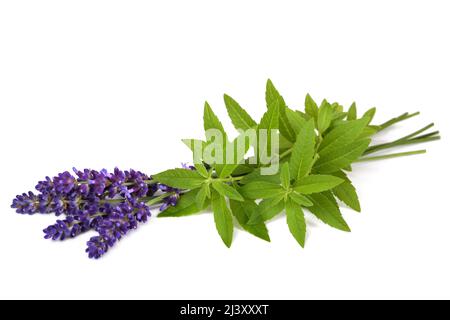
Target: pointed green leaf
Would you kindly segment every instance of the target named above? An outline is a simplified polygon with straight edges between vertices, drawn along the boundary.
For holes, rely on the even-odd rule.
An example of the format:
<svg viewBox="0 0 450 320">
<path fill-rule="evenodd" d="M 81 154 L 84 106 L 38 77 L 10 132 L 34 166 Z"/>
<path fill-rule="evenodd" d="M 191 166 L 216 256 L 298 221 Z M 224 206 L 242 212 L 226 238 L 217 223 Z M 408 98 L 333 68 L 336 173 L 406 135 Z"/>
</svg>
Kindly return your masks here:
<svg viewBox="0 0 450 320">
<path fill-rule="evenodd" d="M 258 141 L 262 141 L 261 140 L 260 130 L 267 130 L 266 140 L 267 146 L 267 151 L 269 155 L 272 154 L 272 139 L 271 130 L 277 130 L 279 126 L 279 112 L 280 104 L 279 100 L 275 100 L 270 108 L 266 112 L 263 116 L 258 127 Z"/>
<path fill-rule="evenodd" d="M 352 171 L 352 166 L 350 165 L 343 167 L 343 170 L 350 172 Z"/>
<path fill-rule="evenodd" d="M 229 96 L 225 94 L 224 99 L 228 114 L 235 128 L 238 129 L 247 130 L 255 127 L 257 124 L 251 117 L 234 99 Z"/>
<path fill-rule="evenodd" d="M 306 223 L 305 219 L 304 214 L 300 205 L 296 204 L 295 202 L 290 199 L 286 200 L 286 212 L 287 222 L 290 232 L 301 246 L 304 247 L 305 243 L 306 233 Z"/>
<path fill-rule="evenodd" d="M 205 183 L 202 186 L 199 190 L 196 196 L 195 201 L 198 208 L 203 208 L 206 200 L 208 196 L 208 193 L 210 193 L 209 189 L 209 185 Z"/>
<path fill-rule="evenodd" d="M 356 120 L 357 118 L 357 109 L 356 104 L 357 103 L 353 102 L 348 111 L 347 116 L 347 120 Z"/>
<path fill-rule="evenodd" d="M 308 207 L 313 205 L 313 203 L 306 197 L 296 192 L 293 192 L 289 194 L 289 196 L 293 201 L 302 206 Z"/>
<path fill-rule="evenodd" d="M 268 182 L 262 181 L 255 181 L 247 184 L 240 188 L 240 192 L 245 198 L 252 199 L 263 199 L 275 197 L 285 192 L 283 188 L 279 185 Z"/>
<path fill-rule="evenodd" d="M 202 164 L 204 163 L 198 163 L 194 164 L 194 165 L 198 173 L 202 176 L 206 178 L 210 176 L 209 175 L 208 171 L 204 165 Z"/>
<path fill-rule="evenodd" d="M 216 228 L 223 241 L 227 247 L 230 247 L 232 243 L 233 233 L 233 223 L 231 211 L 228 207 L 224 197 L 220 195 L 216 192 L 214 192 L 212 198 L 212 206 Z"/>
<path fill-rule="evenodd" d="M 291 181 L 290 174 L 289 165 L 288 163 L 284 163 L 281 167 L 280 178 L 283 188 L 288 189 L 290 186 L 290 179 Z"/>
<path fill-rule="evenodd" d="M 281 184 L 280 177 L 277 175 L 265 175 L 261 174 L 261 170 L 262 169 L 258 168 L 252 172 L 248 174 L 241 179 L 240 183 L 244 185 L 250 183 L 250 182 L 261 181 L 269 182 L 277 185 Z"/>
<path fill-rule="evenodd" d="M 216 129 L 220 131 L 224 136 L 225 139 L 226 135 L 226 134 L 222 124 L 211 108 L 207 102 L 205 102 L 204 109 L 204 130 L 207 131 L 210 129 Z"/>
<path fill-rule="evenodd" d="M 271 106 L 264 114 L 262 118 L 258 127 L 258 129 L 265 129 L 269 130 L 274 129 L 278 129 L 279 127 L 279 117 L 280 101 L 278 100 L 274 100 L 271 105 Z"/>
<path fill-rule="evenodd" d="M 341 214 L 338 206 L 331 192 L 327 191 L 326 192 L 314 194 L 309 195 L 308 198 L 313 202 L 313 206 L 307 208 L 312 213 L 319 219 L 325 223 L 335 228 L 343 231 L 350 232 L 350 229 Z"/>
<path fill-rule="evenodd" d="M 343 112 L 344 108 L 343 106 L 336 102 L 333 103 L 329 105 L 332 107 L 332 110 L 338 113 L 341 112 Z"/>
<path fill-rule="evenodd" d="M 363 114 L 363 118 L 364 118 L 368 119 L 368 123 L 371 123 L 376 113 L 376 108 L 374 107 L 365 112 L 364 116 Z"/>
<path fill-rule="evenodd" d="M 192 189 L 199 188 L 202 184 L 204 182 L 205 178 L 200 175 L 195 171 L 187 169 L 172 169 L 160 173 L 153 176 L 153 179 L 161 183 L 172 187 L 184 189 Z"/>
<path fill-rule="evenodd" d="M 369 138 L 378 133 L 379 129 L 377 126 L 368 126 L 364 128 L 364 129 L 358 138 L 359 139 Z"/>
<path fill-rule="evenodd" d="M 309 173 L 312 166 L 315 153 L 315 146 L 316 140 L 313 121 L 309 120 L 300 131 L 297 137 L 297 139 L 294 145 L 290 161 L 290 171 L 293 179 L 298 179 L 303 177 Z"/>
<path fill-rule="evenodd" d="M 230 202 L 230 207 L 233 214 L 243 229 L 259 238 L 264 240 L 270 242 L 270 239 L 267 228 L 264 222 L 260 222 L 256 224 L 248 224 L 250 218 L 258 207 L 254 201 L 247 200 L 244 202 L 240 202 L 232 200 Z"/>
<path fill-rule="evenodd" d="M 331 153 L 351 143 L 357 139 L 363 131 L 368 124 L 368 118 L 364 118 L 359 120 L 347 121 L 337 126 L 324 136 L 323 140 L 320 145 L 319 149 L 319 153 L 321 157 L 326 154 Z"/>
<path fill-rule="evenodd" d="M 347 113 L 345 112 L 334 112 L 332 119 L 332 125 L 333 123 L 333 122 L 345 119 L 347 117 Z M 330 126 L 331 128 L 331 125 Z"/>
<path fill-rule="evenodd" d="M 327 130 L 330 125 L 334 115 L 333 110 L 330 104 L 325 100 L 324 100 L 321 105 L 318 112 L 318 118 L 317 122 L 319 133 L 323 133 Z"/>
<path fill-rule="evenodd" d="M 216 180 L 212 182 L 212 185 L 215 190 L 221 195 L 237 201 L 244 201 L 244 199 L 240 193 L 234 188 L 222 182 Z"/>
<path fill-rule="evenodd" d="M 342 147 L 334 152 L 328 152 L 324 155 L 320 154 L 319 160 L 315 163 L 314 170 L 320 173 L 332 173 L 338 171 L 343 168 L 349 165 L 360 157 L 370 144 L 371 139 L 365 139 L 363 140 L 359 140 L 347 145 Z"/>
<path fill-rule="evenodd" d="M 202 207 L 198 207 L 196 203 L 196 199 L 199 189 L 196 189 L 181 195 L 178 201 L 176 206 L 172 206 L 168 208 L 162 212 L 158 214 L 158 218 L 171 217 L 180 217 L 192 215 L 200 212 L 206 208 L 209 204 L 209 201 L 205 201 Z"/>
<path fill-rule="evenodd" d="M 182 139 L 182 142 L 193 152 L 195 151 L 195 147 L 197 143 L 200 147 L 200 150 L 203 154 L 203 149 L 205 148 L 206 144 L 206 142 L 198 139 Z"/>
<path fill-rule="evenodd" d="M 228 148 L 226 150 L 232 149 L 233 151 L 234 158 L 232 163 L 228 163 L 224 165 L 220 173 L 219 177 L 221 178 L 225 178 L 231 175 L 239 165 L 241 163 L 250 147 L 250 145 L 246 143 L 245 144 L 243 152 L 239 153 L 239 148 L 241 148 L 240 144 L 240 140 L 242 136 L 238 136 L 232 143 L 228 143 L 226 148 Z"/>
<path fill-rule="evenodd" d="M 222 135 L 222 141 L 209 141 L 206 143 L 217 143 L 221 147 L 223 151 L 225 151 L 226 146 L 228 141 L 227 136 L 222 124 L 211 108 L 207 102 L 205 102 L 204 113 L 204 128 L 205 132 L 212 129 L 219 130 Z M 223 153 L 223 159 L 219 162 L 211 164 L 215 167 L 216 172 L 220 174 L 223 168 L 225 161 L 225 152 Z"/>
<path fill-rule="evenodd" d="M 275 87 L 269 78 L 266 85 L 266 102 L 269 109 L 271 108 L 275 101 L 279 101 L 279 129 L 282 135 L 291 142 L 295 141 L 295 133 L 292 128 L 286 114 L 286 104 L 283 98 Z"/>
<path fill-rule="evenodd" d="M 307 121 L 299 112 L 286 108 L 286 115 L 293 130 L 296 138 L 300 131 L 305 125 Z"/>
<path fill-rule="evenodd" d="M 311 117 L 315 119 L 319 118 L 318 117 L 318 107 L 316 103 L 309 94 L 307 94 L 305 100 L 305 113 L 309 115 Z"/>
<path fill-rule="evenodd" d="M 265 199 L 260 202 L 257 209 L 254 214 L 250 217 L 249 224 L 256 224 L 261 222 L 270 220 L 283 211 L 285 207 L 283 199 L 284 199 L 284 194 L 280 194 L 277 196 L 269 199 Z"/>
<path fill-rule="evenodd" d="M 340 184 L 344 181 L 343 179 L 336 177 L 332 175 L 310 175 L 300 179 L 295 185 L 293 189 L 298 192 L 302 194 L 306 194 L 319 193 L 333 188 Z"/>
<path fill-rule="evenodd" d="M 361 208 L 357 193 L 355 188 L 352 184 L 350 180 L 344 172 L 340 171 L 332 174 L 344 180 L 344 182 L 333 189 L 333 192 L 336 197 L 347 205 L 354 210 L 361 213 Z"/>
</svg>

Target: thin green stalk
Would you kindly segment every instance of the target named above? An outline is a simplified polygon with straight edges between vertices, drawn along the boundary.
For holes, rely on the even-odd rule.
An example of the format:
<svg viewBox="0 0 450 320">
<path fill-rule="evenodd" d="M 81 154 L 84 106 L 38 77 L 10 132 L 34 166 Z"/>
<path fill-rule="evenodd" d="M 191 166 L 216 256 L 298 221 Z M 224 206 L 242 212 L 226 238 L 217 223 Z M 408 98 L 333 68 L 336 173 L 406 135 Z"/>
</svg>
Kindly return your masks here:
<svg viewBox="0 0 450 320">
<path fill-rule="evenodd" d="M 285 151 L 285 152 L 280 155 L 280 160 L 283 159 L 291 154 L 293 149 L 291 148 Z"/>
<path fill-rule="evenodd" d="M 233 182 L 238 181 L 244 178 L 246 176 L 234 176 L 236 177 L 223 178 L 215 179 L 213 180 L 224 182 Z"/>
<path fill-rule="evenodd" d="M 415 151 L 414 151 L 398 153 L 391 154 L 378 156 L 368 157 L 364 157 L 357 160 L 354 162 L 361 162 L 372 161 L 388 159 L 400 157 L 413 155 L 422 154 L 426 153 L 426 150 L 417 150 Z"/>
<path fill-rule="evenodd" d="M 150 206 L 158 204 L 160 201 L 165 199 L 166 198 L 175 194 L 175 192 L 168 192 L 170 193 L 165 193 L 159 196 L 155 197 L 154 197 L 146 202 L 147 205 Z"/>
<path fill-rule="evenodd" d="M 413 144 L 423 143 L 428 142 L 435 141 L 440 139 L 440 136 L 432 136 L 424 135 L 424 137 L 418 137 L 413 139 L 395 142 L 396 143 L 390 143 L 388 144 L 373 146 L 377 148 L 373 148 L 367 149 L 364 153 L 364 155 L 368 155 L 382 150 L 389 149 L 395 147 Z"/>
<path fill-rule="evenodd" d="M 434 123 L 432 123 L 408 135 L 395 140 L 391 142 L 372 146 L 367 149 L 365 153 L 366 154 L 372 153 L 379 150 L 389 148 L 395 146 L 401 145 L 403 141 L 409 140 L 410 139 L 416 136 L 434 126 Z"/>
<path fill-rule="evenodd" d="M 380 125 L 379 126 L 380 128 L 378 132 L 379 132 L 397 123 L 408 119 L 418 115 L 421 113 L 419 112 L 412 113 L 414 114 L 405 113 L 397 117 L 391 119 Z"/>
<path fill-rule="evenodd" d="M 439 131 L 436 131 L 423 135 L 416 137 L 413 139 L 411 140 L 416 140 L 430 137 L 434 136 L 439 135 L 440 132 Z"/>
<path fill-rule="evenodd" d="M 420 129 L 415 132 L 397 140 L 397 141 L 410 139 L 416 136 L 425 131 L 434 126 L 434 123 L 430 123 L 430 124 L 426 126 L 421 129 Z"/>
</svg>

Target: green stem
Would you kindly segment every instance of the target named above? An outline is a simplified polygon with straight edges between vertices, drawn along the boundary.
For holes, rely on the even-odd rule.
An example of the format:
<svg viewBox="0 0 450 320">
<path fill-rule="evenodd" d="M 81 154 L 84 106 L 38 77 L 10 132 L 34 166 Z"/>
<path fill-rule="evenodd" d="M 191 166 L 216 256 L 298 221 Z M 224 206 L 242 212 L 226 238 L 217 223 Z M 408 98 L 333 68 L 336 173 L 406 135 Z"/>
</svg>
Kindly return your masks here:
<svg viewBox="0 0 450 320">
<path fill-rule="evenodd" d="M 406 113 L 405 113 L 397 117 L 391 119 L 380 125 L 379 124 L 379 128 L 380 128 L 378 132 L 379 132 L 397 123 L 408 119 L 418 115 L 421 113 L 419 112 L 417 112 L 412 114 Z"/>
<path fill-rule="evenodd" d="M 387 159 L 400 157 L 412 155 L 422 154 L 426 153 L 426 150 L 418 150 L 414 151 L 398 153 L 391 154 L 378 156 L 368 157 L 364 157 L 357 160 L 354 162 L 364 162 L 369 161 L 382 160 Z"/>
<path fill-rule="evenodd" d="M 216 176 L 212 177 L 208 180 L 206 181 L 212 182 L 212 181 L 229 182 L 233 182 L 238 181 L 244 178 L 245 176 L 246 175 L 236 176 L 231 176 L 227 178 L 220 178 L 215 175 Z"/>
<path fill-rule="evenodd" d="M 290 155 L 291 154 L 293 149 L 291 148 L 285 151 L 285 152 L 280 155 L 280 160 Z"/>
<path fill-rule="evenodd" d="M 436 131 L 423 135 L 416 137 L 413 139 L 411 140 L 417 140 L 426 138 L 434 136 L 439 135 L 440 132 L 439 131 Z"/>
<path fill-rule="evenodd" d="M 415 132 L 397 140 L 398 141 L 410 139 L 416 136 L 425 131 L 434 126 L 434 123 L 430 123 L 430 124 L 426 126 L 421 129 L 420 129 Z"/>
<path fill-rule="evenodd" d="M 365 152 L 365 154 L 369 154 L 380 150 L 385 149 L 404 144 L 403 142 L 407 141 L 434 126 L 434 123 L 432 123 L 428 125 L 406 136 L 400 138 L 391 142 L 372 146 L 368 148 Z"/>
<path fill-rule="evenodd" d="M 166 198 L 175 194 L 175 192 L 168 192 L 170 193 L 165 193 L 159 196 L 151 198 L 151 199 L 146 202 L 147 205 L 150 206 L 157 204 L 162 200 L 164 200 Z"/>
<path fill-rule="evenodd" d="M 392 143 L 381 145 L 373 146 L 374 148 L 367 149 L 364 153 L 364 155 L 368 155 L 379 151 L 405 145 L 415 144 L 428 142 L 435 141 L 440 139 L 440 136 L 429 136 L 427 137 L 419 137 L 412 139 L 403 141 L 395 142 L 397 143 Z"/>
</svg>

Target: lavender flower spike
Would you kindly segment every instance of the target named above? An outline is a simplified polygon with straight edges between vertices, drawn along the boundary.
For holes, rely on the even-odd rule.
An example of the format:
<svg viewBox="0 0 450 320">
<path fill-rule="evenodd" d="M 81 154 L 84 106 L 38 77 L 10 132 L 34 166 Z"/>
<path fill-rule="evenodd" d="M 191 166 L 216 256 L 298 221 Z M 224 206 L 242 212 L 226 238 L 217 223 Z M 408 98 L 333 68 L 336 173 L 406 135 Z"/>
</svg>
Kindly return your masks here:
<svg viewBox="0 0 450 320">
<path fill-rule="evenodd" d="M 145 223 L 151 215 L 150 208 L 146 203 L 150 201 L 154 205 L 160 205 L 162 210 L 176 204 L 181 191 L 155 183 L 150 176 L 135 170 L 122 171 L 117 168 L 112 172 L 105 170 L 97 171 L 88 169 L 80 170 L 74 169 L 74 176 L 67 171 L 59 174 L 53 178 L 47 177 L 36 185 L 37 193 L 30 192 L 19 195 L 13 200 L 12 206 L 19 214 L 54 213 L 57 217 L 63 214 L 64 218 L 57 221 L 43 230 L 45 239 L 62 240 L 75 237 L 87 231 L 94 231 L 98 234 L 88 241 L 86 251 L 90 258 L 99 258 L 104 254 L 130 231 L 136 229 L 140 223 Z"/>
</svg>

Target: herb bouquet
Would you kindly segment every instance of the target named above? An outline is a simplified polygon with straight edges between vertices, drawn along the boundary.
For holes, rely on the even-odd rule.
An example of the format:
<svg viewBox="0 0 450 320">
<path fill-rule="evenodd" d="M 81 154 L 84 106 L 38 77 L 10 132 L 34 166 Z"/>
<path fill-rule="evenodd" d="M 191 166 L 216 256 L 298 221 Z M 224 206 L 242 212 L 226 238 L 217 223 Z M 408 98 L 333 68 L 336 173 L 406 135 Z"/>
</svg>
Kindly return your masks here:
<svg viewBox="0 0 450 320">
<path fill-rule="evenodd" d="M 421 143 L 439 139 L 439 131 L 425 133 L 433 124 L 389 143 L 371 145 L 371 137 L 393 125 L 417 115 L 405 113 L 380 125 L 372 124 L 375 108 L 369 110 L 359 117 L 355 102 L 346 110 L 339 104 L 323 100 L 320 106 L 307 94 L 305 101 L 305 110 L 301 111 L 290 109 L 269 79 L 266 88 L 267 110 L 258 124 L 234 99 L 227 95 L 223 97 L 231 120 L 239 135 L 231 141 L 218 118 L 206 102 L 204 109 L 205 140 L 186 139 L 182 141 L 193 151 L 193 165 L 165 171 L 151 176 L 135 170 L 123 171 L 116 168 L 113 172 L 88 170 L 61 173 L 52 179 L 48 177 L 36 185 L 36 193 L 30 192 L 17 196 L 11 205 L 20 214 L 51 213 L 63 217 L 44 230 L 45 238 L 59 240 L 76 237 L 82 233 L 92 230 L 98 233 L 88 241 L 86 250 L 90 258 L 99 258 L 120 239 L 150 217 L 152 209 L 156 207 L 161 211 L 157 217 L 178 217 L 192 215 L 211 207 L 217 231 L 227 247 L 231 246 L 235 221 L 246 231 L 266 241 L 270 241 L 266 222 L 284 211 L 290 232 L 301 246 L 305 246 L 306 224 L 304 214 L 305 209 L 330 226 L 348 232 L 350 228 L 342 217 L 338 203 L 342 203 L 359 212 L 361 208 L 355 188 L 347 175 L 354 162 L 371 161 L 424 153 L 424 150 L 376 155 L 372 154 L 399 146 Z"/>
</svg>

